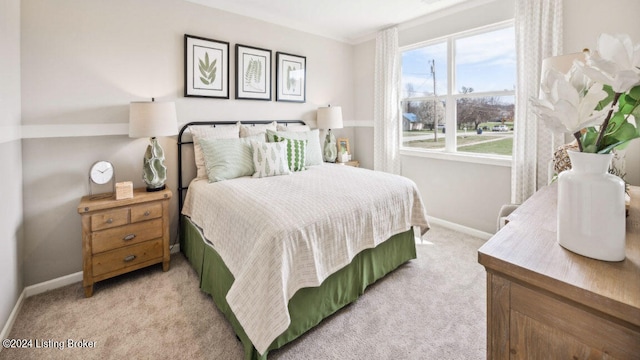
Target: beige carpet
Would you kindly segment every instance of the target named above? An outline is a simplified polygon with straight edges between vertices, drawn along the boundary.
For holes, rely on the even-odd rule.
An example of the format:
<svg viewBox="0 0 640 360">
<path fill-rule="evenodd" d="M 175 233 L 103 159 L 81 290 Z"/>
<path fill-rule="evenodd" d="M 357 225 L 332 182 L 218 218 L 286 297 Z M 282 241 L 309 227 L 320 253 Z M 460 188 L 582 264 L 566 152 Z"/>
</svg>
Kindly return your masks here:
<svg viewBox="0 0 640 360">
<path fill-rule="evenodd" d="M 172 256 L 170 272 L 163 273 L 159 265 L 96 284 L 94 297 L 85 299 L 79 283 L 26 299 L 9 337 L 13 339 L 31 339 L 31 349 L 5 349 L 0 352 L 0 359 L 243 359 L 242 346 L 209 297 L 199 291 L 197 276 L 180 253 Z M 411 261 L 370 287 L 362 297 L 292 343 L 269 354 L 271 359 L 485 359 L 486 304 L 484 268 L 477 263 L 477 250 L 484 241 L 439 227 L 435 227 L 425 235 L 425 243 L 417 245 L 419 259 Z M 94 341 L 95 348 L 68 348 L 68 339 Z M 56 348 L 35 348 L 46 345 Z"/>
</svg>

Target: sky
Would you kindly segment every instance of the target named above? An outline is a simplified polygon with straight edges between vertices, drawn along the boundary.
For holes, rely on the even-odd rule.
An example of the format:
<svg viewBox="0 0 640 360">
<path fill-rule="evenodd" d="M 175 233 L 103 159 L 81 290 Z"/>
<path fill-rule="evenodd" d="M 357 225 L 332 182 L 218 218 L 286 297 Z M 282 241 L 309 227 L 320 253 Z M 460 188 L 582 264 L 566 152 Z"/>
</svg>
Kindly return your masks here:
<svg viewBox="0 0 640 360">
<path fill-rule="evenodd" d="M 473 88 L 474 92 L 511 90 L 515 89 L 516 66 L 515 39 L 514 27 L 509 27 L 471 36 L 457 38 L 455 42 L 456 52 L 455 56 L 456 60 L 456 77 L 455 91 L 460 92 L 462 87 Z M 422 47 L 402 52 L 402 90 L 403 98 L 407 93 L 407 84 L 412 83 L 416 93 L 412 96 L 429 95 L 433 93 L 433 79 L 431 71 L 431 61 L 435 59 L 436 95 L 445 95 L 447 87 L 447 44 L 445 40 Z"/>
</svg>

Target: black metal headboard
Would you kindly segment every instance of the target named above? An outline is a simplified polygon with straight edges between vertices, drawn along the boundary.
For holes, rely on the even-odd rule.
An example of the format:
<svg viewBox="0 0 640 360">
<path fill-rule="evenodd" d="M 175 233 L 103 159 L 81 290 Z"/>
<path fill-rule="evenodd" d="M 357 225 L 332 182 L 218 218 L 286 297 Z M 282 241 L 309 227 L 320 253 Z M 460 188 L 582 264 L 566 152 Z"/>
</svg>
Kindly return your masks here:
<svg viewBox="0 0 640 360">
<path fill-rule="evenodd" d="M 193 141 L 183 141 L 183 135 L 189 126 L 205 126 L 232 125 L 236 124 L 240 122 L 245 125 L 269 124 L 275 121 L 286 126 L 289 124 L 297 124 L 306 125 L 302 120 L 258 120 L 256 121 L 214 121 L 194 122 L 190 122 L 184 125 L 180 130 L 177 138 L 178 154 L 178 186 L 177 190 L 178 194 L 178 207 L 179 205 L 178 213 L 179 225 L 181 222 L 181 216 L 180 216 L 183 205 L 184 197 L 184 193 L 188 188 L 188 184 L 191 180 L 189 178 L 185 187 L 183 180 L 183 160 L 182 145 L 193 144 Z"/>
</svg>

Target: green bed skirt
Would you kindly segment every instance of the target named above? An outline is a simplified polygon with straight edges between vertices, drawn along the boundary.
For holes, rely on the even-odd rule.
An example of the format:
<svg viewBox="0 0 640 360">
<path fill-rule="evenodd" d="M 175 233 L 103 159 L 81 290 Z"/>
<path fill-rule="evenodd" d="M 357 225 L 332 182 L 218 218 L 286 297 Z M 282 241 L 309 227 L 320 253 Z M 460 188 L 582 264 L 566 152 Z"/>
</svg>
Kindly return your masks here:
<svg viewBox="0 0 640 360">
<path fill-rule="evenodd" d="M 318 287 L 300 289 L 290 300 L 288 305 L 291 321 L 289 328 L 275 339 L 264 354 L 259 354 L 247 336 L 231 310 L 225 298 L 233 282 L 234 278 L 216 251 L 205 243 L 200 233 L 187 217 L 183 216 L 180 248 L 200 277 L 200 287 L 202 291 L 212 296 L 215 304 L 229 321 L 238 337 L 243 343 L 246 360 L 266 359 L 269 351 L 276 349 L 292 341 L 316 325 L 322 320 L 358 298 L 368 286 L 409 260 L 417 258 L 413 230 L 396 235 L 373 249 L 367 249 L 356 255 L 350 264 L 330 276 Z"/>
</svg>

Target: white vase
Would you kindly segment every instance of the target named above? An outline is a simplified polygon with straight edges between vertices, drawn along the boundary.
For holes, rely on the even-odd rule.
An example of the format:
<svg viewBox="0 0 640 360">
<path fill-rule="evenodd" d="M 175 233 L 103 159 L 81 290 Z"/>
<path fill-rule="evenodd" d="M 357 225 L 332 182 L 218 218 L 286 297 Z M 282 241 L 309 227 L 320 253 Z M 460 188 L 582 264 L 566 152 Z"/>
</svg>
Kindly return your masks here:
<svg viewBox="0 0 640 360">
<path fill-rule="evenodd" d="M 625 188 L 624 181 L 615 175 L 609 174 L 608 170 L 613 154 L 598 154 L 568 151 L 572 166 L 571 170 L 561 172 L 558 177 L 557 232 L 558 243 L 565 248 L 580 255 L 604 261 L 622 261 L 625 257 L 626 222 L 625 217 Z"/>
</svg>

